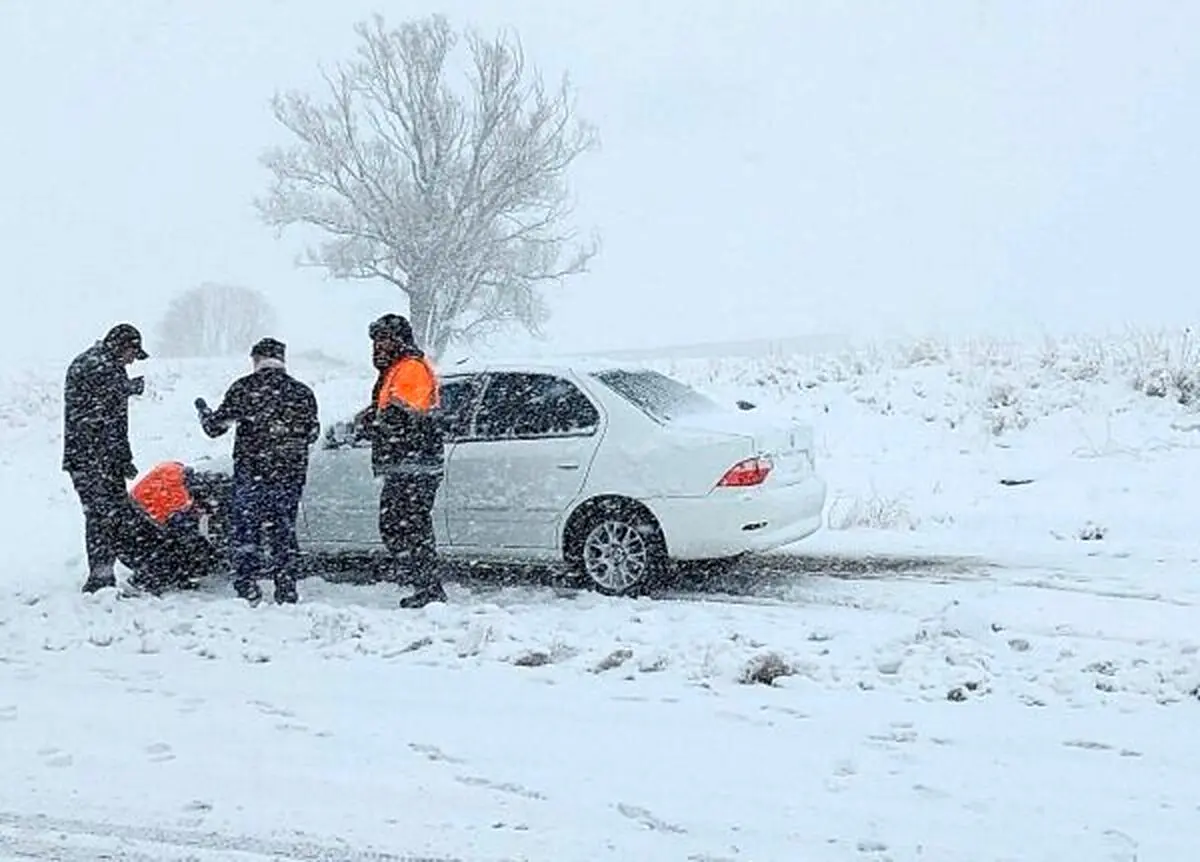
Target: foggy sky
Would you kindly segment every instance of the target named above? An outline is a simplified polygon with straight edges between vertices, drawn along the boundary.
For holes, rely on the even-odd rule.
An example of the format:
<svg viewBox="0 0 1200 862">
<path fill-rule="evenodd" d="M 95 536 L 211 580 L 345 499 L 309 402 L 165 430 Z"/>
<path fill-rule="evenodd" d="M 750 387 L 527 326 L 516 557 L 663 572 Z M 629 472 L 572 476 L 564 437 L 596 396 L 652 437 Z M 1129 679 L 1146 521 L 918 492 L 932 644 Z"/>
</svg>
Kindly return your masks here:
<svg viewBox="0 0 1200 862">
<path fill-rule="evenodd" d="M 393 289 L 326 280 L 320 272 L 294 268 L 300 237 L 276 235 L 257 221 L 251 202 L 269 182 L 257 159 L 265 147 L 285 140 L 267 105 L 276 89 L 315 87 L 317 68 L 353 51 L 353 23 L 378 9 L 392 21 L 442 10 L 457 24 L 516 28 L 531 59 L 551 78 L 568 70 L 578 88 L 581 113 L 598 126 L 603 148 L 582 158 L 573 177 L 579 227 L 599 230 L 604 247 L 592 270 L 556 294 L 551 343 L 585 349 L 827 332 L 1072 330 L 1194 322 L 1200 315 L 1195 211 L 1200 179 L 1200 3 L 926 3 L 667 0 L 398 3 L 238 0 L 187 2 L 100 0 L 1 0 L 0 10 L 0 236 L 5 307 L 0 354 L 15 360 L 71 356 L 118 319 L 132 319 L 149 333 L 171 294 L 208 280 L 262 289 L 282 312 L 281 336 L 295 347 L 358 355 L 370 315 L 405 305 Z"/>
</svg>

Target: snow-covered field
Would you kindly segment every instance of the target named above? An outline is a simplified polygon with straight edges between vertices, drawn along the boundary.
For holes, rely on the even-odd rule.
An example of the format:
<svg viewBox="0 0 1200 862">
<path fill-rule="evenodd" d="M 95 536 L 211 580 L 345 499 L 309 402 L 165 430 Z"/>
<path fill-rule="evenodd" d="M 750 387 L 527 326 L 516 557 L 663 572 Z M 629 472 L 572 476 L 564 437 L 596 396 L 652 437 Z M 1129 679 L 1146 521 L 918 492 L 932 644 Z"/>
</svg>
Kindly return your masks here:
<svg viewBox="0 0 1200 862">
<path fill-rule="evenodd" d="M 394 588 L 303 582 L 300 606 L 246 608 L 221 587 L 153 601 L 82 595 L 81 516 L 58 462 L 60 369 L 27 369 L 0 383 L 0 478 L 7 489 L 0 602 L 0 857 L 76 860 L 268 859 L 657 860 L 1192 860 L 1200 822 L 1200 631 L 1196 478 L 1200 473 L 1200 418 L 1197 343 L 1183 333 L 1027 344 L 924 342 L 837 354 L 664 360 L 656 364 L 716 394 L 782 405 L 814 421 L 831 493 L 827 529 L 795 549 L 650 599 L 616 600 L 527 581 L 451 583 L 449 605 L 400 612 Z M 224 452 L 229 443 L 202 438 L 190 404 L 198 394 L 214 400 L 245 363 L 148 363 L 148 392 L 131 409 L 138 464 Z M 327 422 L 353 410 L 371 383 L 363 371 L 312 358 L 295 362 L 296 373 L 316 386 Z"/>
</svg>

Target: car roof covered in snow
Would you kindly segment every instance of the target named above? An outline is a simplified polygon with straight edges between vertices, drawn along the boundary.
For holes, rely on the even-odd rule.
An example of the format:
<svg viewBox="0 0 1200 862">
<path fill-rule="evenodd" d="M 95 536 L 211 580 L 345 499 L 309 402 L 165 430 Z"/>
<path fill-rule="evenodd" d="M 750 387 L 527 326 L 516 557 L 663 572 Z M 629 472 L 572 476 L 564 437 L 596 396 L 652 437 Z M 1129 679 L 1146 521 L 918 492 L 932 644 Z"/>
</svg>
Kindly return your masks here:
<svg viewBox="0 0 1200 862">
<path fill-rule="evenodd" d="M 607 359 L 595 356 L 564 356 L 519 358 L 511 357 L 492 359 L 472 359 L 438 365 L 439 374 L 443 377 L 492 371 L 558 373 L 570 371 L 580 374 L 591 374 L 619 369 L 631 371 L 648 369 L 643 364 L 626 360 Z"/>
</svg>

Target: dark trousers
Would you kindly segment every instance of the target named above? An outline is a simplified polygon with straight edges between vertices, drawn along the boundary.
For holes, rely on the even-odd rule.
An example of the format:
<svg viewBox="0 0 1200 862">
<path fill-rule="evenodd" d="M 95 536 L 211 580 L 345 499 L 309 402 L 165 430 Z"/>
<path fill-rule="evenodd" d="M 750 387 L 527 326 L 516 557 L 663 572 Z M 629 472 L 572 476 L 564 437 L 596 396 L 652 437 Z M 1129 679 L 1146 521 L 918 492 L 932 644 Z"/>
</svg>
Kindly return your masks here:
<svg viewBox="0 0 1200 862">
<path fill-rule="evenodd" d="M 232 507 L 231 553 L 235 574 L 235 587 L 246 590 L 260 578 L 272 578 L 277 586 L 294 586 L 299 553 L 296 525 L 299 504 L 305 482 L 300 478 L 269 478 L 241 473 L 235 470 Z"/>
<path fill-rule="evenodd" d="M 195 512 L 185 511 L 172 514 L 164 526 L 149 522 L 155 533 L 155 549 L 146 559 L 145 573 L 157 584 L 166 587 L 189 582 L 208 576 L 218 564 L 218 555 L 205 537 L 201 534 L 199 518 Z"/>
<path fill-rule="evenodd" d="M 71 472 L 70 476 L 82 506 L 85 519 L 85 541 L 87 558 L 90 572 L 94 573 L 101 568 L 110 568 L 118 559 L 130 568 L 136 570 L 141 561 L 139 543 L 135 528 L 137 513 L 122 478 L 98 472 Z"/>
<path fill-rule="evenodd" d="M 433 587 L 440 583 L 435 535 L 431 513 L 442 478 L 440 474 L 396 473 L 385 476 L 380 497 L 379 530 L 381 538 L 393 558 L 394 576 L 398 581 L 402 570 L 407 569 L 410 580 L 417 589 Z"/>
</svg>

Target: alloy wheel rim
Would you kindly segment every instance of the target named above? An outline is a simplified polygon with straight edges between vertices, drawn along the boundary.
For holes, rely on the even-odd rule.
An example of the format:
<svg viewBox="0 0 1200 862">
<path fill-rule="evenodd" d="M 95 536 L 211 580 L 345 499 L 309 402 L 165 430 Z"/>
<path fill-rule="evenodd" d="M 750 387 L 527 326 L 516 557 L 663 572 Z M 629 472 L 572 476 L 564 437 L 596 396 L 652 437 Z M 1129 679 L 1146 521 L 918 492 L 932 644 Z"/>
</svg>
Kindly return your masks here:
<svg viewBox="0 0 1200 862">
<path fill-rule="evenodd" d="M 625 590 L 641 581 L 644 577 L 648 566 L 649 551 L 645 537 L 631 524 L 617 520 L 609 520 L 599 524 L 590 531 L 585 540 L 583 548 L 583 561 L 585 573 L 599 586 L 617 592 Z"/>
</svg>

